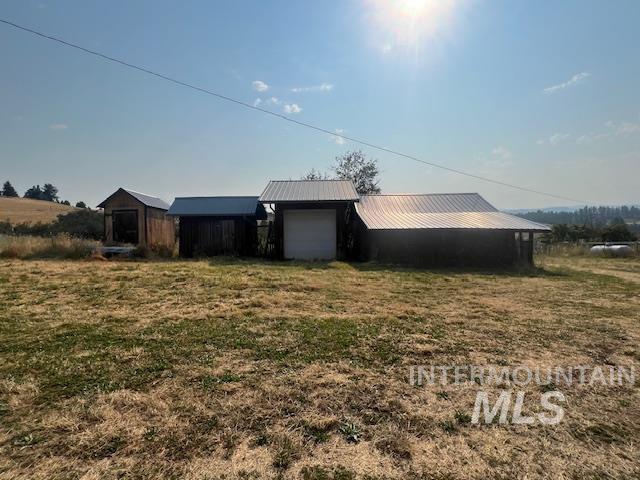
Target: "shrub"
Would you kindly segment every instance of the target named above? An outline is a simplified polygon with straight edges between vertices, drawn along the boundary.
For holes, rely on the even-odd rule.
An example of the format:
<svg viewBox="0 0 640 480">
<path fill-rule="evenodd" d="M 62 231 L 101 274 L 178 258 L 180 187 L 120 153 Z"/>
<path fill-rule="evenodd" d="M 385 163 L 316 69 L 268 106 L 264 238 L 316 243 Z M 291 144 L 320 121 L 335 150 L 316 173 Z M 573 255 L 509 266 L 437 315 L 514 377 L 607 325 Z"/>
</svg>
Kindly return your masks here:
<svg viewBox="0 0 640 480">
<path fill-rule="evenodd" d="M 103 235 L 104 222 L 102 213 L 86 209 L 71 212 L 59 215 L 56 221 L 44 224 L 39 222 L 34 224 L 23 223 L 12 226 L 7 222 L 0 223 L 0 233 L 22 235 L 31 235 L 47 237 L 62 234 L 80 238 L 99 240 Z"/>
<path fill-rule="evenodd" d="M 28 236 L 0 235 L 0 257 L 5 258 L 18 258 L 22 259 L 37 258 L 53 258 L 74 259 L 87 258 L 98 248 L 99 243 L 95 241 L 73 238 L 67 235 L 58 235 L 50 238 Z"/>
</svg>

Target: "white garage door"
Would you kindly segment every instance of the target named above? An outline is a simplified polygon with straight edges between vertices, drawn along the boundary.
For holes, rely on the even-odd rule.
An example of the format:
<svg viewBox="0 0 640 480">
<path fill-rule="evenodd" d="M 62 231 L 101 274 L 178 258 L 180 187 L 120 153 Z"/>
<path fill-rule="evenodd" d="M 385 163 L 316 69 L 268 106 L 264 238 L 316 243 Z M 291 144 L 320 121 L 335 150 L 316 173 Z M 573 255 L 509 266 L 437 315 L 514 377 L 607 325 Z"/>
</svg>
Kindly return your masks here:
<svg viewBox="0 0 640 480">
<path fill-rule="evenodd" d="M 303 259 L 307 260 L 320 259 L 334 259 L 336 255 L 336 210 L 322 210 L 310 209 L 308 210 L 284 210 L 284 257 L 288 259 Z"/>
</svg>

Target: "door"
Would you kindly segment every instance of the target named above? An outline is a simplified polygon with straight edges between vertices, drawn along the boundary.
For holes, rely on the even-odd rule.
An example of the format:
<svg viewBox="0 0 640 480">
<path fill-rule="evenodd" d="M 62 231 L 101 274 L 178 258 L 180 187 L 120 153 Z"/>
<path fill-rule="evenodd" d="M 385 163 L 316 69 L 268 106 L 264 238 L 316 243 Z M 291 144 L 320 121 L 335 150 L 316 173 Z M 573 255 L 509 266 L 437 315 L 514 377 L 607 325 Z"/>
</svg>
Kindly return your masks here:
<svg viewBox="0 0 640 480">
<path fill-rule="evenodd" d="M 336 211 L 332 209 L 307 209 L 303 210 L 284 210 L 284 257 L 288 259 L 319 260 L 327 260 L 336 258 L 336 245 L 337 241 L 336 226 Z"/>
<path fill-rule="evenodd" d="M 138 214 L 137 210 L 113 210 L 112 215 L 113 241 L 120 243 L 137 244 L 139 240 L 138 223 Z"/>
</svg>

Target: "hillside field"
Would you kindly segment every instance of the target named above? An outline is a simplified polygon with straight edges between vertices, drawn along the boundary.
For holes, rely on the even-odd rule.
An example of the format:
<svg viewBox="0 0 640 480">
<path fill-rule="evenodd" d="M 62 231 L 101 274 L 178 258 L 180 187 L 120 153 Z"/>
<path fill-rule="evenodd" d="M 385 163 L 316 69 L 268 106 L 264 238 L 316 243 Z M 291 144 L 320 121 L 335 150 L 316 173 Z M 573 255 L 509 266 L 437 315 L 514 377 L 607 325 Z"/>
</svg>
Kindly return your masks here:
<svg viewBox="0 0 640 480">
<path fill-rule="evenodd" d="M 487 478 L 628 479 L 640 477 L 640 390 L 636 384 L 517 387 L 526 392 L 525 413 L 536 411 L 541 393 L 557 387 L 566 396 L 564 420 L 556 425 L 471 424 L 470 419 L 478 388 L 476 384 L 412 386 L 408 380 L 411 365 L 526 365 L 531 366 L 622 365 L 640 370 L 640 260 L 547 257 L 539 259 L 539 269 L 527 271 L 425 271 L 366 264 L 327 263 L 309 264 L 234 260 L 192 261 L 124 261 L 0 260 L 0 478 L 47 479 L 101 479 L 134 478 L 349 480 Z M 497 396 L 498 387 L 485 386 L 490 395 Z"/>
<path fill-rule="evenodd" d="M 4 197 L 0 197 L 0 221 L 8 221 L 13 225 L 23 223 L 33 224 L 38 222 L 43 223 L 49 223 L 55 221 L 58 215 L 68 213 L 79 209 L 74 207 L 52 202 L 22 198 Z"/>
</svg>

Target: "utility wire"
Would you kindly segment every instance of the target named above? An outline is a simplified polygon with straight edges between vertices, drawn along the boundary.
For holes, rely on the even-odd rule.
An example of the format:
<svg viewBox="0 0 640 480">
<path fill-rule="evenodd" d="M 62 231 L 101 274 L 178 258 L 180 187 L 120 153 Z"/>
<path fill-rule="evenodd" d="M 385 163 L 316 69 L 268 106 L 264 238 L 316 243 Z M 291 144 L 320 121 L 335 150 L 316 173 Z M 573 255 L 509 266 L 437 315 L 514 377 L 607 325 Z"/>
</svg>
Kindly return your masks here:
<svg viewBox="0 0 640 480">
<path fill-rule="evenodd" d="M 374 149 L 421 163 L 439 169 L 487 182 L 531 193 L 583 204 L 594 203 L 516 185 L 485 177 L 429 161 L 395 150 L 377 145 L 364 140 L 342 134 L 277 113 L 207 89 L 176 79 L 148 69 L 107 55 L 58 38 L 0 18 L 0 22 L 15 28 L 78 50 L 117 64 L 154 76 L 172 83 L 198 91 L 252 110 L 276 117 L 291 123 Z"/>
</svg>

